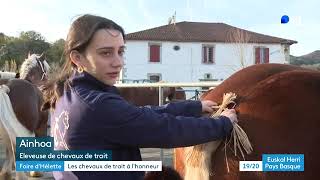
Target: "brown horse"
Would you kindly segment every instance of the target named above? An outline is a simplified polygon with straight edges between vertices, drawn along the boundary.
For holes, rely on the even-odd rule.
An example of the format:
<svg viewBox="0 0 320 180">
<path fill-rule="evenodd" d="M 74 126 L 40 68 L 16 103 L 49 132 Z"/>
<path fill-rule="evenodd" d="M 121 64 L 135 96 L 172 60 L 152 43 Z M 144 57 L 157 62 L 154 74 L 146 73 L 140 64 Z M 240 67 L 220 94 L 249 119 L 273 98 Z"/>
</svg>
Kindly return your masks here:
<svg viewBox="0 0 320 180">
<path fill-rule="evenodd" d="M 202 99 L 214 101 L 220 103 L 222 102 L 223 93 L 234 92 L 237 96 L 236 102 L 237 104 L 236 109 L 238 116 L 239 124 L 247 134 L 253 146 L 253 152 L 245 156 L 245 160 L 250 161 L 262 161 L 262 154 L 305 154 L 305 172 L 239 172 L 239 161 L 243 159 L 234 155 L 230 148 L 227 148 L 227 155 L 225 156 L 224 146 L 220 145 L 212 155 L 210 161 L 211 165 L 208 179 L 296 179 L 317 179 L 320 177 L 317 173 L 320 148 L 319 144 L 320 139 L 320 135 L 318 131 L 320 127 L 320 115 L 319 111 L 320 93 L 320 72 L 305 69 L 294 66 L 275 64 L 265 64 L 261 65 L 255 65 L 244 69 L 234 74 L 215 89 L 209 91 L 202 96 Z M 175 152 L 175 166 L 181 175 L 185 175 L 185 157 L 184 148 L 178 148 Z M 227 163 L 229 167 L 229 173 L 227 169 Z"/>
<path fill-rule="evenodd" d="M 159 92 L 158 88 L 150 87 L 132 87 L 128 88 L 118 88 L 121 96 L 129 102 L 137 106 L 152 105 L 159 105 Z M 182 88 L 169 88 L 165 87 L 164 89 L 163 87 L 163 103 L 166 103 L 168 99 L 168 101 L 185 100 L 186 96 L 184 91 L 181 91 Z"/>
<path fill-rule="evenodd" d="M 45 136 L 46 134 L 48 116 L 48 112 L 44 111 L 41 111 L 41 106 L 43 102 L 42 94 L 36 85 L 41 85 L 45 79 L 46 81 L 46 74 L 49 67 L 43 64 L 46 61 L 39 60 L 40 56 L 32 55 L 23 63 L 20 73 L 24 79 L 0 79 L 0 103 L 1 107 L 0 120 L 0 131 L 3 141 L 6 146 L 7 157 L 1 171 L 0 178 L 9 179 L 11 178 L 11 174 L 14 158 L 16 142 L 16 137 L 21 136 Z M 17 173 L 18 177 L 24 176 L 23 173 Z"/>
</svg>

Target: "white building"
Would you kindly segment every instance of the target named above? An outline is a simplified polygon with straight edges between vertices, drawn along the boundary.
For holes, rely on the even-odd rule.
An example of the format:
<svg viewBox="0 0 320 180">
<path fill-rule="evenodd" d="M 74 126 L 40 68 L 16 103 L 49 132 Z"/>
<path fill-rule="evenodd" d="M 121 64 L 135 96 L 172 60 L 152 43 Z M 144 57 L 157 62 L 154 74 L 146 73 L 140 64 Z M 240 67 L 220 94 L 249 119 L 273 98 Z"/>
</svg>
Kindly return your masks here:
<svg viewBox="0 0 320 180">
<path fill-rule="evenodd" d="M 265 35 L 240 29 L 223 23 L 180 22 L 133 33 L 127 34 L 126 39 L 126 44 L 127 48 L 125 58 L 125 65 L 122 79 L 139 80 L 145 79 L 156 80 L 162 80 L 168 82 L 196 82 L 206 80 L 223 80 L 240 69 L 247 66 L 259 63 L 289 63 L 290 45 L 298 42 L 290 40 Z"/>
</svg>

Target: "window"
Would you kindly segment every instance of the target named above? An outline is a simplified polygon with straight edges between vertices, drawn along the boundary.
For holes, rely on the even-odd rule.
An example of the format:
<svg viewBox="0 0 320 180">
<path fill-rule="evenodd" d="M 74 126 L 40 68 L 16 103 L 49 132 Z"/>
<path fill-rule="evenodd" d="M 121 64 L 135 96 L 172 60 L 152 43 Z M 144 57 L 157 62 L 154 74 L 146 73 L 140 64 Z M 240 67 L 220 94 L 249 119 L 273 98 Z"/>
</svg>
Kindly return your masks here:
<svg viewBox="0 0 320 180">
<path fill-rule="evenodd" d="M 150 44 L 149 47 L 149 62 L 160 62 L 160 56 L 161 46 L 158 44 Z"/>
<path fill-rule="evenodd" d="M 159 82 L 161 79 L 161 74 L 157 73 L 152 73 L 148 74 L 148 79 L 152 82 Z"/>
<path fill-rule="evenodd" d="M 214 48 L 215 50 L 214 46 L 210 45 L 203 45 L 202 50 L 202 63 L 208 64 L 212 64 L 215 63 L 214 58 Z"/>
<path fill-rule="evenodd" d="M 212 74 L 210 73 L 205 73 L 204 75 L 204 79 L 212 79 Z"/>
<path fill-rule="evenodd" d="M 209 87 L 201 87 L 201 91 L 208 91 L 209 89 Z"/>
<path fill-rule="evenodd" d="M 269 63 L 269 48 L 260 47 L 256 47 L 255 50 L 255 64 L 260 64 Z"/>
</svg>

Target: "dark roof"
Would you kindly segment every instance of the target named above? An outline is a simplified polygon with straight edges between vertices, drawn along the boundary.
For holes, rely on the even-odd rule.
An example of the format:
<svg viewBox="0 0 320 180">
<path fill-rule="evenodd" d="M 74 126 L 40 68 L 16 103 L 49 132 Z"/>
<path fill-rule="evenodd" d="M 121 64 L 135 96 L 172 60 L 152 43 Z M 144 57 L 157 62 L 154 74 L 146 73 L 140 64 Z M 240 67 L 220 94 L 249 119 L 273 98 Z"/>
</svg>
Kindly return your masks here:
<svg viewBox="0 0 320 180">
<path fill-rule="evenodd" d="M 145 30 L 127 34 L 126 36 L 126 40 L 138 40 L 161 41 L 188 42 L 230 42 L 230 36 L 231 32 L 235 30 L 239 30 L 247 33 L 250 37 L 249 43 L 270 43 L 293 44 L 298 42 L 296 41 L 290 40 L 261 34 L 245 30 L 222 23 L 214 23 L 192 22 L 188 22 L 185 21 L 174 24 L 171 24 Z"/>
</svg>

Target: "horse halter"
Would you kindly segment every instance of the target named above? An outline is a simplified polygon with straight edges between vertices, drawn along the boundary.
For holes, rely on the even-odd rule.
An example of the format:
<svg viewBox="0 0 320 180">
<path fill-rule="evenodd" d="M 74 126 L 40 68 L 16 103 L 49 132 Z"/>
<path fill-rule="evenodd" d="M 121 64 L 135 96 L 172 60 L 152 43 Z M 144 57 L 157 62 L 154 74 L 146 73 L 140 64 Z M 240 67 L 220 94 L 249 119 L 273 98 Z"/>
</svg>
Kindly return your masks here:
<svg viewBox="0 0 320 180">
<path fill-rule="evenodd" d="M 43 61 L 42 61 L 37 58 L 36 57 L 37 63 L 40 67 L 42 72 L 41 80 L 42 82 L 45 77 L 47 78 L 48 76 L 46 71 L 44 65 Z"/>
</svg>

